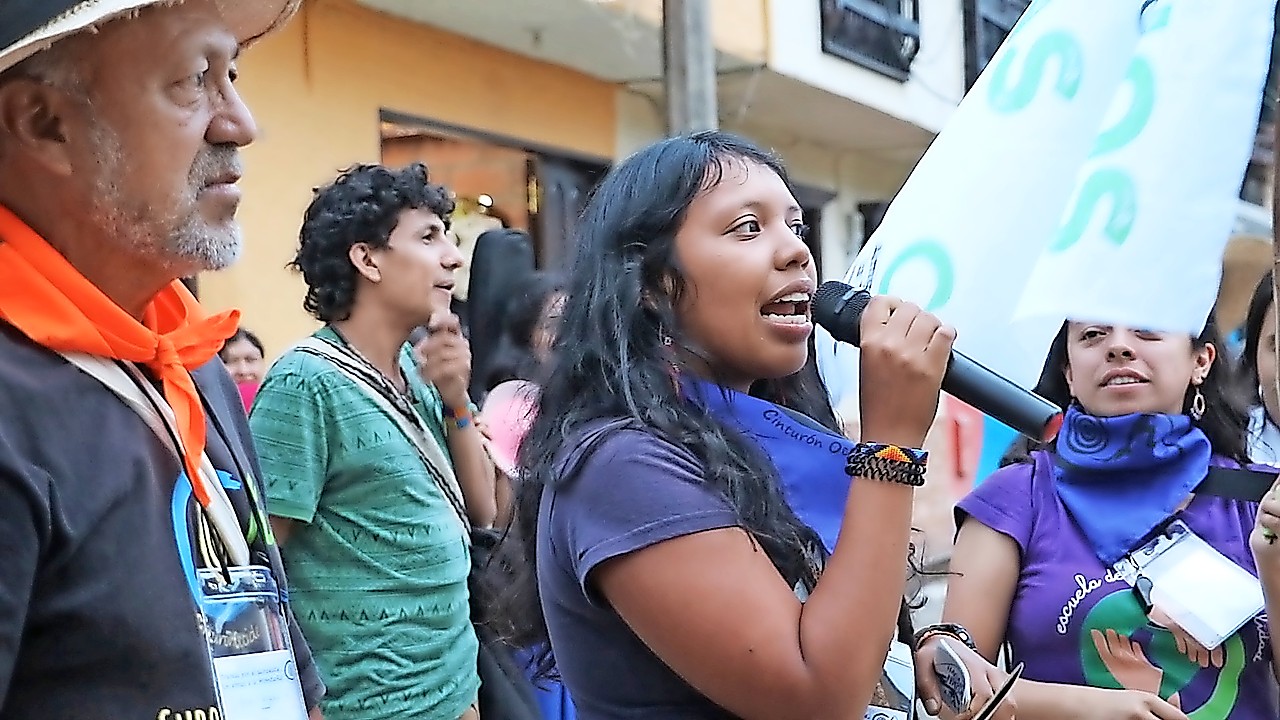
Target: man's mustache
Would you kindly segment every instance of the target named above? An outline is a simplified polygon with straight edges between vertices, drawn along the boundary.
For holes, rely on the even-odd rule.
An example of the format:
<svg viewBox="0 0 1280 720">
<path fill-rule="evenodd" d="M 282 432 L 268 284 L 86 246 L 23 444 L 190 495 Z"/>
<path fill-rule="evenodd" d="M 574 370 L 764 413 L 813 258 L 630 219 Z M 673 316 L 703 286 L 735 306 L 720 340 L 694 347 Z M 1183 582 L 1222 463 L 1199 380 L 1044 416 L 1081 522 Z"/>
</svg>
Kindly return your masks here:
<svg viewBox="0 0 1280 720">
<path fill-rule="evenodd" d="M 191 186 L 198 189 L 233 178 L 239 178 L 243 173 L 243 164 L 240 157 L 238 147 L 224 146 L 209 146 L 198 154 L 193 163 L 189 177 Z"/>
</svg>

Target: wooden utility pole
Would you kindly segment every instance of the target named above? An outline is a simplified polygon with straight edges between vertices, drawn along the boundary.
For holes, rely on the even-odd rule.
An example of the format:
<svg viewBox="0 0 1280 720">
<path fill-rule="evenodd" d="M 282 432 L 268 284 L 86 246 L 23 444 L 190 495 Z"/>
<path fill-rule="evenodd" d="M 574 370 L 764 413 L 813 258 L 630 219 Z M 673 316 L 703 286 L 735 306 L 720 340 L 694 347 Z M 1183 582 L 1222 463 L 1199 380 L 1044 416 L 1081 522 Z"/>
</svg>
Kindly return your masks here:
<svg viewBox="0 0 1280 720">
<path fill-rule="evenodd" d="M 674 135 L 718 128 L 716 85 L 715 52 L 712 39 L 709 0 L 663 0 L 663 51 L 667 125 L 668 134 Z"/>
</svg>

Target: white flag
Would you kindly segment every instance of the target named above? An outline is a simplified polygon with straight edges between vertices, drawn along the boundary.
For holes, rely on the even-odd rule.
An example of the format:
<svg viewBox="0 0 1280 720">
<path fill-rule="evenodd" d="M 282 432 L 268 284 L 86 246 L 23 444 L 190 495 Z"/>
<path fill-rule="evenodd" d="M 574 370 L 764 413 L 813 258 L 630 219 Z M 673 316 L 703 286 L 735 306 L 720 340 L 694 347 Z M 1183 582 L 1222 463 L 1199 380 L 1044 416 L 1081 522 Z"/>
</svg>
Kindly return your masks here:
<svg viewBox="0 0 1280 720">
<path fill-rule="evenodd" d="M 1105 128 L 1080 172 L 1058 229 L 1029 278 L 1019 310 L 1019 318 L 1067 317 L 1134 327 L 1199 334 L 1218 295 L 1222 256 L 1237 213 L 1239 190 L 1252 149 L 1273 34 L 1274 0 L 1163 0 L 1163 12 L 1141 37 L 1121 92 L 1114 99 Z"/>
<path fill-rule="evenodd" d="M 957 349 L 1026 388 L 1035 384 L 1050 342 L 1065 317 L 1133 323 L 1155 329 L 1188 329 L 1203 322 L 1216 291 L 1219 260 L 1231 225 L 1224 208 L 1238 193 L 1257 116 L 1270 45 L 1274 0 L 1035 0 L 914 170 L 845 278 L 848 283 L 915 301 L 958 328 Z M 857 373 L 849 353 L 819 356 L 827 379 Z M 1133 181 L 1134 193 L 1115 189 L 1124 177 Z M 1122 297 L 1113 294 L 1121 280 L 1129 282 Z"/>
</svg>

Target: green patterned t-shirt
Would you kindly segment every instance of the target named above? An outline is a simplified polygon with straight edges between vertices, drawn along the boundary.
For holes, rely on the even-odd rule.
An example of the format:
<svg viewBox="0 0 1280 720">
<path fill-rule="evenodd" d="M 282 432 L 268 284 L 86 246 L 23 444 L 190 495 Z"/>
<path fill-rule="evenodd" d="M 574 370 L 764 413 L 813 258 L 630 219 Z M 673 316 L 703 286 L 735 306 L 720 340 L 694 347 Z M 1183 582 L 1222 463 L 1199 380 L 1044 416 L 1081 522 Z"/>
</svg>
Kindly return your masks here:
<svg viewBox="0 0 1280 720">
<path fill-rule="evenodd" d="M 416 448 L 364 390 L 321 357 L 293 349 L 272 365 L 256 397 L 250 422 L 261 460 L 270 514 L 301 521 L 283 548 L 294 611 L 329 689 L 322 708 L 327 720 L 381 720 L 389 718 L 456 720 L 476 700 L 479 682 L 476 672 L 477 641 L 470 620 L 467 581 L 471 558 L 454 510 L 425 469 Z M 442 403 L 434 389 L 420 381 L 407 345 L 400 358 L 420 412 L 448 457 Z M 314 336 L 334 342 L 337 337 L 326 327 Z"/>
</svg>

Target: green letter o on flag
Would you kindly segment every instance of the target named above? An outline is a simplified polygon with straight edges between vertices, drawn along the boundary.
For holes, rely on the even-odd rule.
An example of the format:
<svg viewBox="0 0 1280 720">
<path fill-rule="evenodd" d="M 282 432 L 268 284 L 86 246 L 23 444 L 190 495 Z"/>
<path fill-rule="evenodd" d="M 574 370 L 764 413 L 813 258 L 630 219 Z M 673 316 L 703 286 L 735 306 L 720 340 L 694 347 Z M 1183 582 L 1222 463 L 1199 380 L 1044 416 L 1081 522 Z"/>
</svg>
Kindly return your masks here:
<svg viewBox="0 0 1280 720">
<path fill-rule="evenodd" d="M 936 279 L 934 292 L 924 307 L 926 311 L 933 312 L 945 305 L 949 300 L 953 292 L 955 283 L 955 271 L 954 264 L 946 248 L 938 240 L 930 238 L 921 240 L 908 246 L 890 262 L 881 279 L 879 286 L 879 294 L 888 294 L 893 279 L 897 272 L 905 266 L 917 261 L 926 262 L 933 268 Z"/>
</svg>

